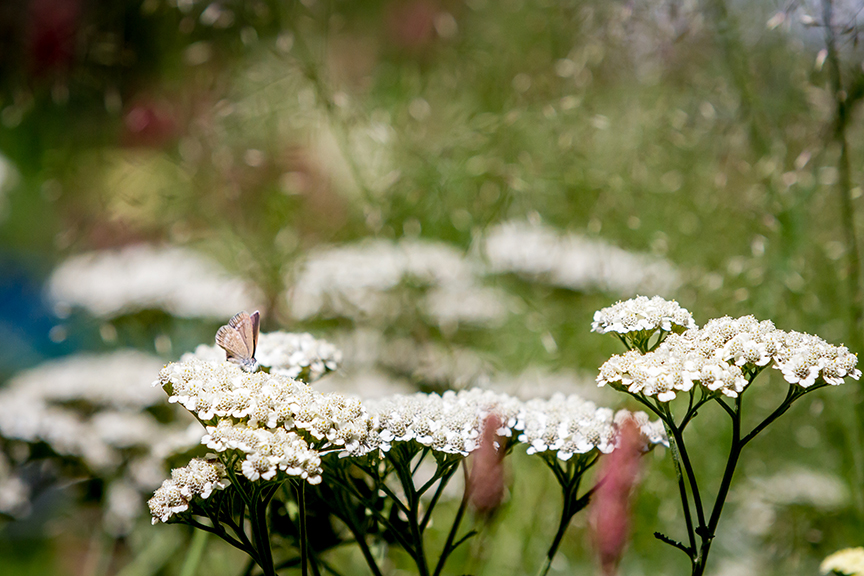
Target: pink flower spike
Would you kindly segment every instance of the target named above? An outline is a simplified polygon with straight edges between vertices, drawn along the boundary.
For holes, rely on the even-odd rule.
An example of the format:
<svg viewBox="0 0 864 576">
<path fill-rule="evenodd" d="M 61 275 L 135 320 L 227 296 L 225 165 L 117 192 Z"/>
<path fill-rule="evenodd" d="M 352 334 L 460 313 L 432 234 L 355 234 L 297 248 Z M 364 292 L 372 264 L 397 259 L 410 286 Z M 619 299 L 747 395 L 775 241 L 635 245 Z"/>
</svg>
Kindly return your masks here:
<svg viewBox="0 0 864 576">
<path fill-rule="evenodd" d="M 640 432 L 639 426 L 631 417 L 621 424 L 615 449 L 603 459 L 603 464 L 597 489 L 591 500 L 590 526 L 604 576 L 612 576 L 616 574 L 618 565 L 625 549 L 629 535 L 631 495 L 637 482 L 640 458 L 645 449 L 646 441 Z"/>
<path fill-rule="evenodd" d="M 474 510 L 479 514 L 487 518 L 491 517 L 500 505 L 504 497 L 505 489 L 504 467 L 503 462 L 504 455 L 496 432 L 502 425 L 501 419 L 496 414 L 490 414 L 485 419 L 478 449 L 473 454 L 473 460 L 466 488 L 468 500 Z"/>
</svg>

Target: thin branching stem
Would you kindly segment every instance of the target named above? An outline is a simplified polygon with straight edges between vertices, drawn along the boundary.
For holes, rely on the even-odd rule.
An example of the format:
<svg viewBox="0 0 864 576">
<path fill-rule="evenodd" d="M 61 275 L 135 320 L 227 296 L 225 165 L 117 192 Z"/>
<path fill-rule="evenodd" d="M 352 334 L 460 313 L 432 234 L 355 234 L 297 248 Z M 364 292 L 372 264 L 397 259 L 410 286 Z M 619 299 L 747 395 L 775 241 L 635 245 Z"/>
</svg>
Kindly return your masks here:
<svg viewBox="0 0 864 576">
<path fill-rule="evenodd" d="M 397 466 L 396 470 L 403 488 L 407 502 L 407 516 L 409 528 L 414 544 L 414 559 L 420 576 L 429 576 L 429 571 L 428 564 L 425 556 L 425 552 L 423 544 L 422 533 L 420 529 L 419 513 L 420 499 L 413 482 L 413 478 L 407 465 L 405 466 Z"/>
<path fill-rule="evenodd" d="M 459 544 L 453 545 L 454 540 L 457 533 L 468 504 L 468 468 L 464 459 L 462 465 L 465 476 L 465 489 L 459 507 L 455 516 L 434 572 L 434 576 L 439 576 L 444 567 L 447 559 L 450 554 Z"/>
<path fill-rule="evenodd" d="M 793 402 L 801 395 L 794 384 L 790 384 L 787 393 L 786 397 L 780 405 L 767 417 L 750 432 L 740 440 L 743 447 L 747 444 L 769 425 L 788 410 Z"/>
<path fill-rule="evenodd" d="M 681 468 L 680 457 L 678 447 L 677 436 L 672 433 L 671 427 L 674 427 L 674 423 L 670 424 L 664 420 L 670 444 L 679 491 L 686 528 L 690 545 L 689 549 L 684 547 L 679 547 L 687 552 L 692 561 L 697 546 L 695 533 L 692 518 L 691 506 L 683 473 Z M 666 538 L 661 539 L 668 542 Z"/>
<path fill-rule="evenodd" d="M 691 497 L 692 496 L 698 524 L 696 528 L 697 533 L 705 527 L 705 522 L 704 511 L 698 485 L 691 461 L 684 443 L 682 430 L 675 425 L 668 405 L 666 405 L 666 413 L 667 417 L 672 424 L 669 429 L 672 432 L 678 448 L 678 454 L 689 484 Z"/>
<path fill-rule="evenodd" d="M 405 538 L 402 532 L 392 525 L 388 517 L 384 514 L 365 498 L 349 480 L 341 477 L 338 474 L 331 477 L 331 481 L 344 489 L 356 498 L 362 503 L 364 507 L 374 515 L 378 521 L 382 523 L 412 558 L 414 558 L 416 553 L 411 542 Z M 382 483 L 378 486 L 383 489 L 385 485 Z"/>
<path fill-rule="evenodd" d="M 455 465 L 446 471 L 446 473 L 440 477 L 438 486 L 429 503 L 426 511 L 421 522 L 421 532 L 425 532 L 426 529 L 431 519 L 431 514 L 450 479 L 451 479 L 457 468 Z"/>
<path fill-rule="evenodd" d="M 573 516 L 587 506 L 589 499 L 600 483 L 596 485 L 582 496 L 577 496 L 583 474 L 598 460 L 599 456 L 595 454 L 582 454 L 568 461 L 566 473 L 557 468 L 562 475 L 556 474 L 562 490 L 563 501 L 561 515 L 556 533 L 538 572 L 538 576 L 545 576 L 549 571 L 568 527 Z M 548 466 L 554 471 L 557 467 L 547 461 Z"/>
<path fill-rule="evenodd" d="M 308 550 L 309 546 L 308 539 L 306 519 L 305 481 L 300 480 L 299 485 L 296 489 L 297 494 L 299 522 L 300 555 L 301 565 L 301 575 L 307 576 L 308 570 Z"/>
</svg>

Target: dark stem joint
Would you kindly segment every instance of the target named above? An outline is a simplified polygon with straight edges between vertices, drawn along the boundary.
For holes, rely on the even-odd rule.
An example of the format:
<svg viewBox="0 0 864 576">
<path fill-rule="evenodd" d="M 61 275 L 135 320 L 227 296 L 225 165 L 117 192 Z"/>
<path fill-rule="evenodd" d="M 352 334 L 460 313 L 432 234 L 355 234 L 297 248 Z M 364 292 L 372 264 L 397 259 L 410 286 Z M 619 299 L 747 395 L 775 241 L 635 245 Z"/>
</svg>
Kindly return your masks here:
<svg viewBox="0 0 864 576">
<path fill-rule="evenodd" d="M 687 546 L 682 543 L 671 538 L 659 532 L 654 532 L 654 536 L 661 541 L 679 549 L 685 552 L 688 556 L 693 557 L 693 552 L 690 547 Z"/>
</svg>

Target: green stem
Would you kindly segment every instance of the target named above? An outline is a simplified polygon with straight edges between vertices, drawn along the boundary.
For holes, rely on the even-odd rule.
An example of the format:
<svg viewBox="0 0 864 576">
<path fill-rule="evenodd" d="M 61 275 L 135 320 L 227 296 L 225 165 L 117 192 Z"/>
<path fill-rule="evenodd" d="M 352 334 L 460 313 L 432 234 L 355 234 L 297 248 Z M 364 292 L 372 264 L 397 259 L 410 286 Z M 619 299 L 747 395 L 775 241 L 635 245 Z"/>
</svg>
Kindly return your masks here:
<svg viewBox="0 0 864 576">
<path fill-rule="evenodd" d="M 252 530 L 253 539 L 259 556 L 259 564 L 265 576 L 274 576 L 276 575 L 269 538 L 266 515 L 269 498 L 264 498 L 262 490 L 255 490 L 253 496 L 257 501 L 254 505 L 249 508 L 250 518 L 250 526 Z"/>
<path fill-rule="evenodd" d="M 411 542 L 407 540 L 403 534 L 391 524 L 389 520 L 374 504 L 369 502 L 349 481 L 336 475 L 331 478 L 334 483 L 340 486 L 359 500 L 363 504 L 364 508 L 370 511 L 376 518 L 380 522 L 388 529 L 393 536 L 412 558 L 416 558 L 416 553 Z M 384 488 L 383 483 L 378 486 Z M 395 500 L 395 495 L 391 496 Z M 388 495 L 393 493 L 391 491 Z"/>
<path fill-rule="evenodd" d="M 742 447 L 752 440 L 763 430 L 788 410 L 793 402 L 804 393 L 799 393 L 798 389 L 795 384 L 790 384 L 784 401 L 766 418 L 741 440 Z"/>
<path fill-rule="evenodd" d="M 300 543 L 301 565 L 301 575 L 307 576 L 308 570 L 308 538 L 306 520 L 305 485 L 307 483 L 301 479 L 299 487 L 297 489 L 297 495 L 299 511 L 299 529 Z"/>
<path fill-rule="evenodd" d="M 598 459 L 597 455 L 584 454 L 577 457 L 578 461 L 569 460 L 564 482 L 559 481 L 562 489 L 563 500 L 562 511 L 557 530 L 543 563 L 538 572 L 538 576 L 546 576 L 550 569 L 552 563 L 572 518 L 587 505 L 589 499 L 599 485 L 599 483 L 581 497 L 577 497 L 582 476 Z M 550 468 L 557 467 L 557 462 L 546 461 Z"/>
<path fill-rule="evenodd" d="M 199 565 L 206 547 L 208 536 L 208 532 L 204 531 L 196 531 L 193 536 L 191 544 L 181 569 L 180 576 L 194 576 L 197 571 Z"/>
<path fill-rule="evenodd" d="M 679 492 L 690 546 L 685 550 L 692 561 L 697 548 L 695 531 L 693 525 L 691 513 L 690 503 L 684 478 L 681 468 L 680 455 L 676 435 L 672 434 L 669 424 L 664 421 L 667 431 L 667 436 L 670 440 L 670 447 L 679 488 Z"/>
<path fill-rule="evenodd" d="M 468 478 L 467 467 L 463 461 L 463 468 L 465 471 L 466 482 L 465 483 L 465 491 L 459 507 L 446 540 L 434 572 L 434 576 L 439 576 L 444 567 L 447 559 L 450 554 L 455 548 L 453 545 L 454 540 L 457 533 L 468 504 Z"/>
<path fill-rule="evenodd" d="M 381 572 L 373 555 L 366 541 L 366 535 L 356 524 L 353 517 L 347 517 L 351 514 L 346 514 L 340 517 L 349 529 L 358 545 L 371 571 L 374 576 L 382 576 Z"/>
<path fill-rule="evenodd" d="M 432 512 L 450 479 L 455 472 L 457 466 L 454 466 L 439 478 L 439 484 L 433 496 L 428 505 L 420 526 L 421 528 L 421 532 L 425 532 L 426 529 L 431 518 Z M 425 491 L 421 490 L 421 494 Z"/>
<path fill-rule="evenodd" d="M 418 569 L 420 576 L 429 576 L 429 570 L 424 548 L 422 535 L 418 518 L 420 501 L 414 485 L 410 470 L 404 466 L 397 466 L 397 472 L 407 499 L 407 514 L 409 527 L 414 544 L 413 548 L 415 552 L 414 559 Z M 406 461 L 410 466 L 410 459 Z"/>
<path fill-rule="evenodd" d="M 683 441 L 683 435 L 681 429 L 673 424 L 670 429 L 676 442 L 680 459 L 687 477 L 696 512 L 698 523 L 696 530 L 697 533 L 705 528 L 705 524 L 704 511 L 697 481 L 693 469 L 692 464 Z M 671 413 L 667 404 L 666 409 L 667 418 L 672 421 Z"/>
<path fill-rule="evenodd" d="M 560 518 L 558 528 L 542 565 L 537 576 L 546 576 L 551 567 L 552 562 L 557 552 L 564 535 L 574 514 L 571 510 L 571 485 L 562 486 L 564 501 Z"/>
<path fill-rule="evenodd" d="M 735 415 L 732 421 L 732 439 L 729 454 L 720 487 L 717 494 L 707 528 L 706 532 L 700 535 L 702 542 L 698 556 L 693 565 L 692 576 L 701 576 L 704 572 L 707 564 L 707 560 L 711 545 L 715 536 L 720 517 L 742 449 L 744 445 L 741 441 L 741 395 L 736 398 L 734 413 Z"/>
</svg>

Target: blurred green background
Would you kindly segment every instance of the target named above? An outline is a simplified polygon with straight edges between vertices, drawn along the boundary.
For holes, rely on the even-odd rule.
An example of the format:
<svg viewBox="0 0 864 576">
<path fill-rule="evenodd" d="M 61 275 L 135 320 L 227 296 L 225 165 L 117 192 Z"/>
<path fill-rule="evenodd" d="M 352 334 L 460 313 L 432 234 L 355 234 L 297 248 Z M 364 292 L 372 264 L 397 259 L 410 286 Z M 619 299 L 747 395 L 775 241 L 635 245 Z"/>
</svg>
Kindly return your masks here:
<svg viewBox="0 0 864 576">
<path fill-rule="evenodd" d="M 864 72 L 857 35 L 862 3 L 695 0 L 596 1 L 504 0 L 279 1 L 275 0 L 6 0 L 0 11 L 0 383 L 51 358 L 132 347 L 169 361 L 205 342 L 229 316 L 188 314 L 146 302 L 100 315 L 82 306 L 58 306 L 48 287 L 52 272 L 71 256 L 139 244 L 185 247 L 255 287 L 266 330 L 308 331 L 342 345 L 358 333 L 393 344 L 372 364 L 408 386 L 428 391 L 521 377 L 531 372 L 581 375 L 579 392 L 615 408 L 629 406 L 624 397 L 589 387 L 598 366 L 619 348 L 614 340 L 589 333 L 593 311 L 649 289 L 638 268 L 647 262 L 661 267 L 661 296 L 677 299 L 702 324 L 714 316 L 753 314 L 784 329 L 811 332 L 860 352 L 862 295 L 857 237 L 861 229 Z M 861 389 L 857 382 L 808 395 L 745 452 L 713 554 L 711 574 L 817 574 L 820 560 L 839 548 L 864 544 Z M 86 470 L 38 502 L 29 517 L 0 523 L 0 574 L 179 574 L 185 559 L 185 530 L 141 523 L 118 540 L 103 537 Z M 309 256 L 344 247 L 369 247 L 369 238 L 397 247 L 410 242 L 445 247 L 471 266 L 476 280 L 506 311 L 471 320 L 469 312 L 428 313 L 431 283 L 404 275 L 382 289 L 375 264 L 347 255 L 314 294 L 363 282 L 390 295 L 384 307 L 298 310 L 297 295 L 307 289 Z M 486 559 L 469 569 L 478 574 L 534 574 L 556 526 L 560 494 L 543 464 L 519 452 L 511 460 L 511 499 L 473 553 Z M 685 556 L 653 539 L 654 530 L 682 537 L 671 460 L 660 449 L 647 457 L 623 574 L 684 574 Z M 561 252 L 558 267 L 573 271 L 593 252 L 613 246 L 634 255 L 632 262 L 604 256 L 617 283 L 586 272 L 587 281 L 562 281 L 527 250 L 523 267 L 495 265 L 489 238 L 515 223 L 582 248 Z M 720 479 L 728 430 L 723 415 L 706 410 L 692 430 L 703 477 Z M 590 573 L 594 564 L 582 514 L 566 537 L 554 573 Z M 209 542 L 200 574 L 241 574 L 244 565 L 223 542 Z M 753 413 L 770 410 L 784 389 L 772 374 L 753 391 Z M 362 573 L 362 558 L 339 551 L 346 574 Z M 38 450 L 19 458 L 8 442 L 9 462 L 33 460 Z"/>
</svg>

